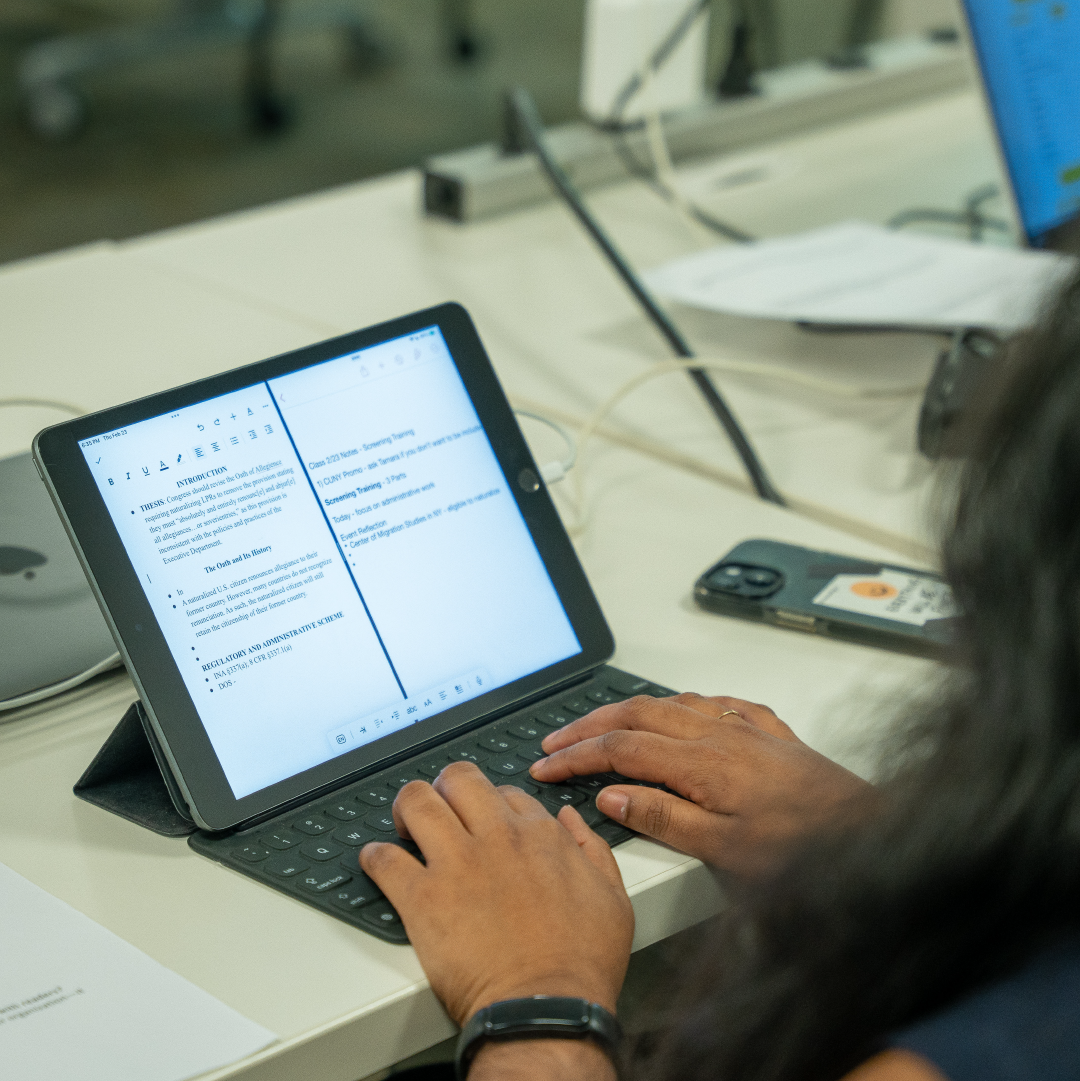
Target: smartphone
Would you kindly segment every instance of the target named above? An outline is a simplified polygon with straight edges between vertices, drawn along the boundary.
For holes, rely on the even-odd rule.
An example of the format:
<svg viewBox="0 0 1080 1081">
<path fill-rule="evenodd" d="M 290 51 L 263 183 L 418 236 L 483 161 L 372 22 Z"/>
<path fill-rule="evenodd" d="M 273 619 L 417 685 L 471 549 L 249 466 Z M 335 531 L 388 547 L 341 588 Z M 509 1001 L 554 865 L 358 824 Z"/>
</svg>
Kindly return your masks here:
<svg viewBox="0 0 1080 1081">
<path fill-rule="evenodd" d="M 938 575 L 929 571 L 846 556 L 764 539 L 743 541 L 698 578 L 694 588 L 694 600 L 707 610 L 791 629 L 923 656 L 938 656 L 951 644 L 958 616 L 950 586 Z"/>
</svg>

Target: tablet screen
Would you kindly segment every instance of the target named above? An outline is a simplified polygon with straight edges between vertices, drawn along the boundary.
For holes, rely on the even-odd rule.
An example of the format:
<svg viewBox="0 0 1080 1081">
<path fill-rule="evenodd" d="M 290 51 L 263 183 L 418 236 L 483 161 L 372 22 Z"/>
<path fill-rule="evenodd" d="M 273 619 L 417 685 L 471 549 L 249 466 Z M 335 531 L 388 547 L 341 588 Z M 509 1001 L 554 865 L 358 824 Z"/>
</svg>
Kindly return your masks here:
<svg viewBox="0 0 1080 1081">
<path fill-rule="evenodd" d="M 242 797 L 581 652 L 579 643 L 438 327 L 431 327 L 122 428 L 79 440 L 79 446 L 168 644 L 235 798 Z"/>
</svg>

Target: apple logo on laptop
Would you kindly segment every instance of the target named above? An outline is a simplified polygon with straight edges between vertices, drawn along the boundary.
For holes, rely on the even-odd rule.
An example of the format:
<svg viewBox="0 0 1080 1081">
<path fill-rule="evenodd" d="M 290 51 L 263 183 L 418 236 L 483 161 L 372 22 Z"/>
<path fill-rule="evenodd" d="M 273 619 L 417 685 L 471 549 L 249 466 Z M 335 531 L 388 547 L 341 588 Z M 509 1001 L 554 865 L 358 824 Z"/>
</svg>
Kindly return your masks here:
<svg viewBox="0 0 1080 1081">
<path fill-rule="evenodd" d="M 4 576 L 22 574 L 25 579 L 30 580 L 37 576 L 34 569 L 43 565 L 47 562 L 46 557 L 37 551 L 23 547 L 0 545 L 0 575 Z"/>
</svg>

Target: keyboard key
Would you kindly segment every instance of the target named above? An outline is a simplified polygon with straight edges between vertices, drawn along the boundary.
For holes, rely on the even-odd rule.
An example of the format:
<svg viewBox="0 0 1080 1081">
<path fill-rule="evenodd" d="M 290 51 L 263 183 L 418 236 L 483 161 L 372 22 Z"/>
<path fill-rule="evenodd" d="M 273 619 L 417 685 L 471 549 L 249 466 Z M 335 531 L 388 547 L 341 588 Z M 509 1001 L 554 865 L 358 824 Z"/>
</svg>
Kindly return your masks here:
<svg viewBox="0 0 1080 1081">
<path fill-rule="evenodd" d="M 289 878 L 308 870 L 309 864 L 290 855 L 277 855 L 264 864 L 262 869 L 278 877 Z"/>
<path fill-rule="evenodd" d="M 479 740 L 479 746 L 483 749 L 500 754 L 504 754 L 509 751 L 512 751 L 516 745 L 515 740 L 501 733 L 495 733 L 487 736 Z"/>
<path fill-rule="evenodd" d="M 267 849 L 257 845 L 249 845 L 233 850 L 232 854 L 248 862 L 257 862 L 261 861 L 269 856 Z"/>
<path fill-rule="evenodd" d="M 517 756 L 530 764 L 543 758 L 546 756 L 542 750 L 534 748 L 524 747 L 517 750 Z"/>
<path fill-rule="evenodd" d="M 388 927 L 395 927 L 400 925 L 401 921 L 399 916 L 388 902 L 381 901 L 362 908 L 361 913 L 362 918 L 375 926 Z"/>
<path fill-rule="evenodd" d="M 524 720 L 508 726 L 507 733 L 512 736 L 525 740 L 535 740 L 543 738 L 546 733 L 542 727 L 537 724 L 534 720 Z"/>
<path fill-rule="evenodd" d="M 486 761 L 488 756 L 475 749 L 466 747 L 452 751 L 448 755 L 449 761 L 468 761 L 479 765 Z"/>
<path fill-rule="evenodd" d="M 446 764 L 446 758 L 423 761 L 417 767 L 417 772 L 431 779 L 437 778 Z"/>
<path fill-rule="evenodd" d="M 335 831 L 332 837 L 335 842 L 352 847 L 361 847 L 365 844 L 376 839 L 373 832 L 363 826 L 357 827 L 342 827 Z"/>
<path fill-rule="evenodd" d="M 582 696 L 579 696 L 563 702 L 559 708 L 563 711 L 572 713 L 579 716 L 584 715 L 590 712 L 595 708 L 594 704 L 590 702 Z"/>
<path fill-rule="evenodd" d="M 586 692 L 586 698 L 599 705 L 609 704 L 621 701 L 624 696 L 613 693 L 605 689 L 596 689 Z"/>
<path fill-rule="evenodd" d="M 585 794 L 572 788 L 557 785 L 547 789 L 540 794 L 543 802 L 557 808 L 564 806 L 576 806 L 584 802 L 587 798 Z"/>
<path fill-rule="evenodd" d="M 271 848 L 278 850 L 286 850 L 294 847 L 301 842 L 304 838 L 286 830 L 277 830 L 272 833 L 262 835 L 259 839 L 261 843 Z"/>
<path fill-rule="evenodd" d="M 629 697 L 644 694 L 651 694 L 650 688 L 652 684 L 647 680 L 632 676 L 619 673 L 608 673 L 603 679 L 611 691 Z"/>
<path fill-rule="evenodd" d="M 378 808 L 388 806 L 393 802 L 393 798 L 391 794 L 379 788 L 372 787 L 363 789 L 355 794 L 355 799 L 369 806 Z"/>
<path fill-rule="evenodd" d="M 520 759 L 509 757 L 500 757 L 488 763 L 485 768 L 490 772 L 502 776 L 511 776 L 525 771 L 528 767 L 526 763 Z"/>
<path fill-rule="evenodd" d="M 373 829 L 381 833 L 391 833 L 396 832 L 396 829 L 391 810 L 373 812 L 364 819 L 365 823 Z"/>
<path fill-rule="evenodd" d="M 379 838 L 380 842 L 393 844 L 403 849 L 423 862 L 424 862 L 420 848 L 410 839 L 406 839 L 395 833 L 390 836 L 384 836 Z"/>
<path fill-rule="evenodd" d="M 634 836 L 633 832 L 613 821 L 609 820 L 605 823 L 602 823 L 594 828 L 594 832 L 603 839 L 611 846 L 613 846 Z"/>
<path fill-rule="evenodd" d="M 350 881 L 350 875 L 343 870 L 331 868 L 319 868 L 296 879 L 300 887 L 314 893 L 325 893 Z"/>
<path fill-rule="evenodd" d="M 572 783 L 577 787 L 581 788 L 593 796 L 602 789 L 616 782 L 612 778 L 605 774 L 600 775 L 584 776 L 574 778 Z"/>
<path fill-rule="evenodd" d="M 571 714 L 558 711 L 551 711 L 539 714 L 535 719 L 541 724 L 552 729 L 560 728 L 571 722 L 574 718 Z"/>
<path fill-rule="evenodd" d="M 385 779 L 388 788 L 395 790 L 399 790 L 411 781 L 419 779 L 414 771 L 408 770 L 402 770 Z"/>
<path fill-rule="evenodd" d="M 361 812 L 355 807 L 345 803 L 339 803 L 332 806 L 321 808 L 325 813 L 336 820 L 346 822 L 351 821 L 359 817 Z"/>
<path fill-rule="evenodd" d="M 537 796 L 540 791 L 536 784 L 523 780 L 520 776 L 508 781 L 500 781 L 501 784 L 507 784 L 513 787 L 520 789 L 530 795 Z"/>
<path fill-rule="evenodd" d="M 333 828 L 333 822 L 320 815 L 313 815 L 296 821 L 292 824 L 294 828 L 310 836 L 318 836 L 331 831 Z"/>
<path fill-rule="evenodd" d="M 306 842 L 299 850 L 303 856 L 314 861 L 324 862 L 335 858 L 342 853 L 342 849 L 328 841 L 313 841 Z"/>
<path fill-rule="evenodd" d="M 333 905 L 347 911 L 353 911 L 382 898 L 382 894 L 370 879 L 360 874 L 356 879 L 338 889 L 332 891 L 330 898 Z"/>
<path fill-rule="evenodd" d="M 595 828 L 603 823 L 612 821 L 609 817 L 602 812 L 596 805 L 595 800 L 590 798 L 584 803 L 578 806 L 577 809 L 588 826 Z"/>
</svg>

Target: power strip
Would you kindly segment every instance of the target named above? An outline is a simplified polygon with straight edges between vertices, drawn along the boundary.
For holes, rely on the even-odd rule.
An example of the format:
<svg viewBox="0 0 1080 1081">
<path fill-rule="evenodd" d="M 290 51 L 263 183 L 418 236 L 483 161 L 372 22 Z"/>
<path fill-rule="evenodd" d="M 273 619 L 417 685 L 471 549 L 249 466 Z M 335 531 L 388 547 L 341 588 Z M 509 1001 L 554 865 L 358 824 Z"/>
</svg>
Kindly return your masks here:
<svg viewBox="0 0 1080 1081">
<path fill-rule="evenodd" d="M 851 70 L 835 70 L 822 63 L 808 63 L 760 74 L 761 93 L 748 98 L 703 104 L 664 117 L 662 122 L 673 160 L 684 161 L 727 152 L 959 89 L 971 83 L 970 62 L 962 46 L 919 38 L 906 38 L 874 44 L 867 49 L 868 67 Z M 428 159 L 424 166 L 424 206 L 427 214 L 462 222 L 477 221 L 544 202 L 554 197 L 551 188 L 532 153 L 507 153 L 498 144 L 489 143 Z M 580 191 L 626 179 L 626 169 L 615 150 L 611 136 L 582 121 L 551 128 L 547 135 L 551 150 Z M 630 149 L 642 160 L 649 160 L 645 133 L 636 130 L 625 135 Z"/>
</svg>

